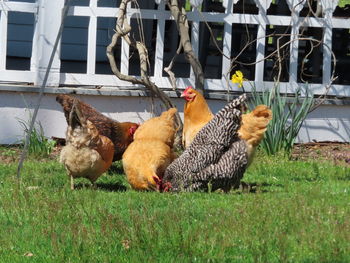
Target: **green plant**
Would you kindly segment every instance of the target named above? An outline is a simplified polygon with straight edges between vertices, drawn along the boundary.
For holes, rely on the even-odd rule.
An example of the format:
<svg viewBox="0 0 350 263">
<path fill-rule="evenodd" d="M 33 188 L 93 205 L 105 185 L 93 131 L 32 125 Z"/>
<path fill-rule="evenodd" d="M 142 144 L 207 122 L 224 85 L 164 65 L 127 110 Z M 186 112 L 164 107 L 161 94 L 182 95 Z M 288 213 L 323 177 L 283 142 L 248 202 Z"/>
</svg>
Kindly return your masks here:
<svg viewBox="0 0 350 263">
<path fill-rule="evenodd" d="M 44 132 L 41 123 L 39 122 L 41 121 L 37 122 L 33 129 L 29 137 L 29 142 L 28 151 L 29 155 L 31 155 L 37 157 L 46 157 L 51 153 L 55 146 L 56 142 L 47 138 L 44 136 Z M 24 132 L 24 140 L 23 138 L 21 142 L 24 146 L 25 139 L 28 136 L 29 132 L 29 128 L 30 124 L 29 123 L 30 117 L 28 121 L 27 121 L 20 119 L 18 120 Z"/>
<path fill-rule="evenodd" d="M 264 151 L 269 155 L 273 155 L 280 151 L 284 151 L 288 155 L 290 154 L 300 129 L 314 103 L 313 95 L 309 92 L 307 87 L 305 88 L 305 92 L 302 96 L 302 88 L 299 86 L 296 90 L 293 97 L 288 97 L 280 93 L 280 87 L 277 83 L 271 90 L 265 90 L 259 93 L 253 85 L 252 92 L 251 108 L 253 108 L 260 104 L 264 104 L 270 107 L 273 113 L 273 118 L 268 127 L 267 131 L 266 131 L 264 140 L 260 144 Z"/>
<path fill-rule="evenodd" d="M 350 4 L 350 0 L 339 0 L 338 6 L 343 7 L 346 5 L 349 5 Z"/>
<path fill-rule="evenodd" d="M 18 153 L 14 150 L 12 149 L 6 149 L 2 151 L 1 154 L 2 156 L 7 157 L 12 157 L 10 158 L 16 157 L 14 156 Z"/>
</svg>

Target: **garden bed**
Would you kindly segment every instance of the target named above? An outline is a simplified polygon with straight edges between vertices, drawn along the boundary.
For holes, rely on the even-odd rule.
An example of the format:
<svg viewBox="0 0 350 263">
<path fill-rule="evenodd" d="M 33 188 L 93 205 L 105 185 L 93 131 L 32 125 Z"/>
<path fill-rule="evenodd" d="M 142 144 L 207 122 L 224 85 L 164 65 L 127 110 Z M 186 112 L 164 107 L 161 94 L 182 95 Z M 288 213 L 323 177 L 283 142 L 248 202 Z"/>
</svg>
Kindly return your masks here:
<svg viewBox="0 0 350 263">
<path fill-rule="evenodd" d="M 292 154 L 292 160 L 320 160 L 329 161 L 335 164 L 344 165 L 350 165 L 350 143 L 330 142 L 309 142 L 311 143 L 297 144 L 295 145 Z M 19 146 L 0 146 L 0 163 L 10 163 L 18 161 L 21 153 L 21 150 Z M 61 149 L 63 143 L 62 140 L 57 140 L 58 144 L 53 151 L 47 158 L 51 160 L 57 159 Z M 40 159 L 45 160 L 45 157 Z"/>
<path fill-rule="evenodd" d="M 292 154 L 292 158 L 295 160 L 326 160 L 334 163 L 335 164 L 346 165 L 350 165 L 350 143 L 330 142 L 309 142 L 311 143 L 297 144 L 295 145 Z"/>
</svg>

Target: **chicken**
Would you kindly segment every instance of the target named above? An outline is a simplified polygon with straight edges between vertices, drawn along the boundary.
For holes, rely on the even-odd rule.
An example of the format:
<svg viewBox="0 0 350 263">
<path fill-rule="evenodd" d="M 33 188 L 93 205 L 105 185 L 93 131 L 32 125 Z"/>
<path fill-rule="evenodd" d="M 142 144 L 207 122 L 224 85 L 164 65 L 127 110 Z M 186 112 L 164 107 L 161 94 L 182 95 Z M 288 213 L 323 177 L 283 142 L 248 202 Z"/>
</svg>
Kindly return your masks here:
<svg viewBox="0 0 350 263">
<path fill-rule="evenodd" d="M 141 125 L 135 133 L 133 142 L 129 146 L 123 155 L 123 159 L 122 160 L 125 173 L 129 182 L 133 189 L 140 190 L 155 190 L 160 191 L 162 185 L 161 183 L 164 172 L 167 167 L 175 158 L 176 154 L 172 150 L 176 131 L 174 120 L 177 110 L 176 108 L 172 108 L 167 111 L 162 113 L 161 116 L 150 119 Z"/>
<path fill-rule="evenodd" d="M 119 122 L 107 117 L 100 113 L 93 107 L 77 99 L 70 96 L 61 94 L 56 97 L 56 101 L 62 105 L 65 116 L 68 124 L 69 119 L 69 115 L 72 109 L 73 101 L 76 100 L 83 115 L 90 121 L 95 125 L 99 133 L 111 139 L 114 145 L 115 149 L 113 161 L 120 160 L 124 152 L 128 146 L 133 140 L 133 136 L 135 132 L 139 125 L 137 123 L 127 122 Z"/>
<path fill-rule="evenodd" d="M 186 101 L 184 108 L 184 122 L 182 138 L 182 142 L 184 147 L 186 148 L 190 145 L 194 138 L 201 128 L 205 125 L 213 118 L 213 114 L 210 110 L 206 101 L 202 94 L 197 91 L 190 86 L 188 86 L 181 95 Z"/>
<path fill-rule="evenodd" d="M 272 118 L 272 112 L 266 105 L 259 105 L 250 113 L 241 115 L 242 102 L 246 99 L 245 94 L 237 99 L 232 101 L 216 114 L 212 120 L 200 130 L 189 147 L 185 150 L 183 154 L 170 165 L 165 172 L 163 180 L 163 189 L 174 191 L 187 191 L 208 190 L 210 185 L 211 190 L 215 191 L 220 188 L 225 191 L 229 191 L 233 187 L 237 187 L 245 171 L 252 159 L 254 151 L 262 139 L 267 128 L 268 123 Z"/>
<path fill-rule="evenodd" d="M 258 105 L 252 112 L 242 115 L 241 126 L 238 132 L 239 138 L 245 141 L 248 147 L 248 164 L 250 164 L 253 158 L 256 149 L 259 144 L 264 137 L 264 134 L 270 121 L 272 120 L 272 111 L 265 105 Z"/>
<path fill-rule="evenodd" d="M 174 161 L 166 170 L 163 180 L 163 189 L 174 191 L 187 191 L 208 190 L 210 184 L 213 191 L 220 188 L 225 191 L 229 191 L 233 186 L 237 187 L 252 157 L 254 151 L 256 147 L 262 139 L 268 124 L 272 117 L 271 110 L 263 105 L 258 106 L 254 111 L 242 117 L 242 122 L 246 127 L 242 130 L 241 124 L 241 112 L 238 108 L 246 98 L 244 95 L 231 102 L 215 115 L 213 119 L 199 131 L 192 143 L 179 158 Z M 239 126 L 241 128 L 238 132 Z"/>
<path fill-rule="evenodd" d="M 85 118 L 81 112 L 78 101 L 75 101 L 72 107 L 72 109 L 69 115 L 69 123 L 66 134 L 66 146 L 63 147 L 60 156 L 60 162 L 63 163 L 68 173 L 68 175 L 71 179 L 71 189 L 74 190 L 74 178 L 81 177 L 89 179 L 92 184 L 111 166 L 114 153 L 114 146 L 111 140 L 104 136 L 99 134 L 99 132 L 93 123 Z"/>
<path fill-rule="evenodd" d="M 220 178 L 225 174 L 216 174 L 209 176 L 205 175 L 206 170 L 212 165 L 223 164 L 219 161 L 227 151 L 239 153 L 240 162 L 232 163 L 233 169 L 232 173 L 234 177 L 241 169 L 245 169 L 247 162 L 246 148 L 244 143 L 239 142 L 237 131 L 240 125 L 241 113 L 239 108 L 246 98 L 245 94 L 229 103 L 215 115 L 213 119 L 210 121 L 198 132 L 193 141 L 180 157 L 175 160 L 166 170 L 163 180 L 165 189 L 170 187 L 172 191 L 191 191 L 207 189 L 209 183 L 217 179 L 220 181 L 228 181 L 224 178 Z M 221 161 L 226 161 L 227 157 Z M 219 184 L 215 182 L 215 187 Z"/>
<path fill-rule="evenodd" d="M 184 97 L 186 101 L 184 109 L 184 117 L 183 140 L 183 145 L 186 149 L 193 140 L 196 135 L 202 127 L 210 121 L 214 116 L 211 111 L 205 99 L 202 94 L 197 91 L 190 86 L 184 90 L 180 97 Z M 249 125 L 249 122 L 243 121 L 238 133 L 241 139 L 246 139 L 250 130 L 252 132 L 252 127 L 245 127 L 245 125 Z M 246 117 L 252 115 L 243 114 L 241 119 L 245 120 L 252 117 Z M 257 118 L 251 121 L 259 121 Z M 261 142 L 259 141 L 255 143 L 258 145 Z M 242 134 L 245 134 L 244 138 L 241 137 Z M 264 119 L 265 122 L 268 119 Z M 264 130 L 262 134 L 266 131 Z"/>
<path fill-rule="evenodd" d="M 272 112 L 266 105 L 259 105 L 250 113 L 242 115 L 241 126 L 238 132 L 239 140 L 234 142 L 230 147 L 220 158 L 218 162 L 210 165 L 197 174 L 199 178 L 210 178 L 211 188 L 213 190 L 220 188 L 226 192 L 227 192 L 233 187 L 238 188 L 240 181 L 243 176 L 246 169 L 251 163 L 256 149 L 263 137 L 269 123 L 272 118 Z M 195 189 L 196 185 L 190 186 Z"/>
</svg>

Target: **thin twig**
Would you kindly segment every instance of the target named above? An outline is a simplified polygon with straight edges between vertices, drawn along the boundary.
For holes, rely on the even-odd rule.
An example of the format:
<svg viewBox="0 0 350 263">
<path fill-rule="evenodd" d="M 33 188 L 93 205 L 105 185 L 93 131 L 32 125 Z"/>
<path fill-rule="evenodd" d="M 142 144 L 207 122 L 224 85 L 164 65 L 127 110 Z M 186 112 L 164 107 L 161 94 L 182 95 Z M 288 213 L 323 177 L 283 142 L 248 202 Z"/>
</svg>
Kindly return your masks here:
<svg viewBox="0 0 350 263">
<path fill-rule="evenodd" d="M 198 12 L 202 18 L 203 20 L 203 21 L 207 27 L 208 31 L 210 32 L 211 38 L 213 41 L 217 49 L 221 55 L 228 59 L 230 59 L 230 57 L 224 54 L 222 50 L 219 46 L 216 40 L 213 32 L 208 22 L 206 21 L 204 16 L 202 12 L 197 8 L 195 8 Z"/>
<path fill-rule="evenodd" d="M 169 76 L 170 82 L 174 91 L 176 91 L 176 78 L 174 72 L 173 73 L 172 68 L 177 56 L 179 55 L 182 49 L 182 45 L 180 41 L 176 52 L 168 66 L 164 68 L 164 70 Z"/>
<path fill-rule="evenodd" d="M 152 95 L 156 96 L 160 99 L 167 109 L 175 107 L 169 98 L 163 91 L 158 88 L 156 84 L 151 81 L 148 74 L 148 60 L 149 62 L 147 49 L 144 42 L 134 41 L 129 35 L 132 29 L 127 20 L 127 15 L 126 17 L 128 3 L 133 0 L 122 0 L 120 4 L 119 9 L 118 17 L 116 25 L 115 32 L 112 37 L 111 42 L 107 47 L 106 53 L 109 61 L 112 72 L 120 79 L 126 81 L 144 86 L 150 91 Z M 117 45 L 118 38 L 125 40 L 128 45 L 131 46 L 137 50 L 139 56 L 140 66 L 141 78 L 137 78 L 132 76 L 126 75 L 121 73 L 117 65 L 116 60 L 114 56 L 114 51 Z M 182 122 L 180 117 L 178 113 L 176 115 L 176 123 L 178 127 L 182 130 Z M 143 27 L 139 25 L 141 28 Z"/>
<path fill-rule="evenodd" d="M 178 30 L 180 37 L 180 41 L 182 45 L 186 60 L 190 63 L 195 75 L 195 86 L 197 90 L 204 94 L 205 90 L 204 89 L 204 75 L 203 70 L 198 58 L 195 54 L 193 50 L 189 35 L 189 29 L 187 17 L 185 9 L 180 7 L 178 0 L 169 0 L 167 3 L 171 13 L 177 25 Z"/>
<path fill-rule="evenodd" d="M 38 99 L 30 124 L 29 128 L 27 132 L 23 150 L 21 154 L 17 170 L 17 179 L 20 180 L 21 176 L 21 170 L 23 166 L 24 161 L 27 155 L 29 145 L 30 137 L 32 133 L 35 123 L 36 119 L 44 93 L 44 92 L 47 82 L 52 65 L 56 51 L 60 42 L 62 33 L 63 31 L 65 18 L 67 17 L 69 7 L 70 3 L 70 0 L 66 0 L 66 1 L 62 10 L 62 15 L 61 22 L 51 54 L 48 65 L 46 69 L 46 70 L 43 81 L 41 85 Z"/>
</svg>

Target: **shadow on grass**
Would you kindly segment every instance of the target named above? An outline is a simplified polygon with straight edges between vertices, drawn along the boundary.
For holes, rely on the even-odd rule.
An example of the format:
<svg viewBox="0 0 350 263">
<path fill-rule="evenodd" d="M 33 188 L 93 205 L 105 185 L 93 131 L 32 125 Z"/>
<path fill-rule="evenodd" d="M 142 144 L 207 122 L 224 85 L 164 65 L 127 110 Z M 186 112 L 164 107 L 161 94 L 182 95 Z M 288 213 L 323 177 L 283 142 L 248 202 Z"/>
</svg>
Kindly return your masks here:
<svg viewBox="0 0 350 263">
<path fill-rule="evenodd" d="M 120 183 L 96 183 L 97 189 L 98 189 L 111 192 L 123 192 L 127 190 L 127 187 L 124 185 Z"/>
<path fill-rule="evenodd" d="M 107 172 L 109 175 L 120 174 L 124 174 L 124 171 L 122 165 L 117 163 L 118 164 L 114 163 L 113 163 L 111 167 L 109 168 Z"/>
<path fill-rule="evenodd" d="M 284 186 L 281 184 L 257 183 L 251 183 L 241 182 L 238 188 L 232 190 L 231 192 L 238 194 L 249 193 L 265 193 L 272 192 L 272 188 L 281 188 Z M 123 184 L 118 182 L 114 183 L 107 183 L 99 182 L 101 183 L 96 183 L 96 188 L 93 187 L 92 184 L 88 183 L 76 183 L 75 186 L 75 190 L 84 189 L 100 190 L 110 192 L 123 192 L 128 190 L 128 188 L 124 185 Z M 271 188 L 271 189 L 265 189 L 267 188 Z"/>
<path fill-rule="evenodd" d="M 234 189 L 235 192 L 240 194 L 243 193 L 265 193 L 272 192 L 268 189 L 265 188 L 269 187 L 274 188 L 278 187 L 281 188 L 284 186 L 282 184 L 278 184 L 262 183 L 248 183 L 241 181 L 241 182 L 238 188 Z"/>
<path fill-rule="evenodd" d="M 93 187 L 92 184 L 86 183 L 76 183 L 74 187 L 75 187 L 76 190 L 83 189 L 87 188 L 85 189 L 100 190 L 110 192 L 123 192 L 127 190 L 127 187 L 120 183 L 96 183 L 96 188 Z"/>
</svg>

